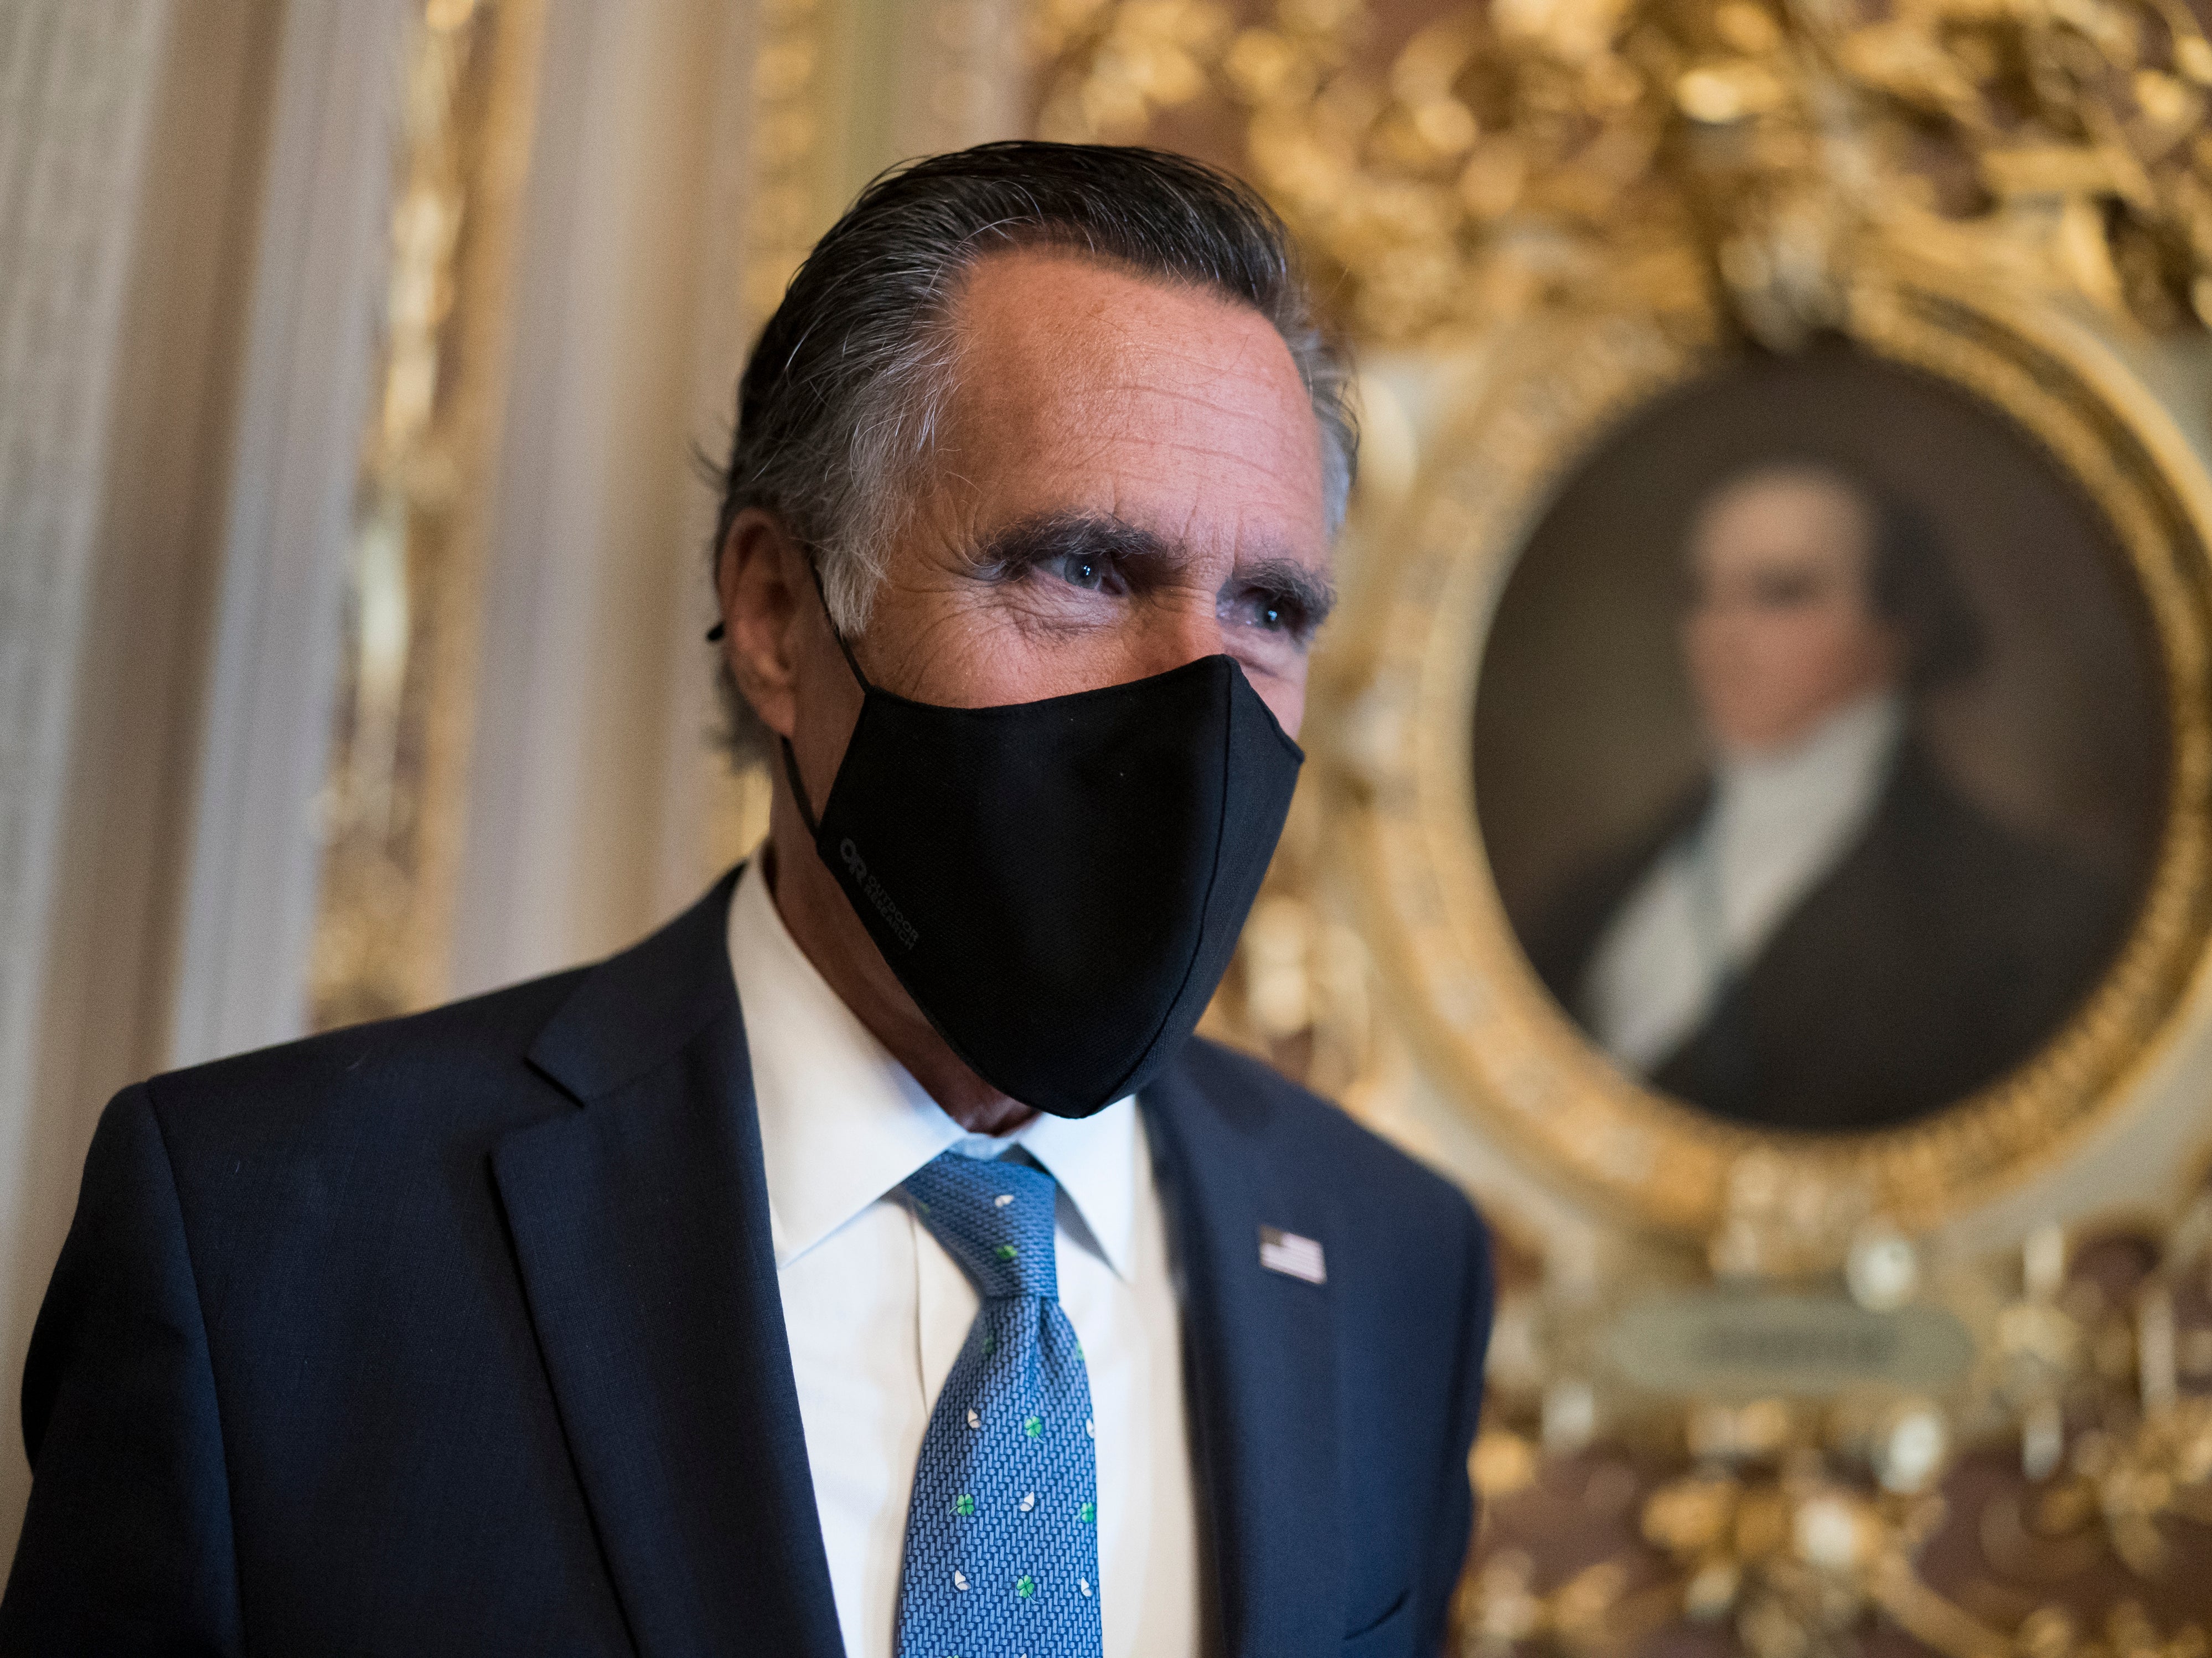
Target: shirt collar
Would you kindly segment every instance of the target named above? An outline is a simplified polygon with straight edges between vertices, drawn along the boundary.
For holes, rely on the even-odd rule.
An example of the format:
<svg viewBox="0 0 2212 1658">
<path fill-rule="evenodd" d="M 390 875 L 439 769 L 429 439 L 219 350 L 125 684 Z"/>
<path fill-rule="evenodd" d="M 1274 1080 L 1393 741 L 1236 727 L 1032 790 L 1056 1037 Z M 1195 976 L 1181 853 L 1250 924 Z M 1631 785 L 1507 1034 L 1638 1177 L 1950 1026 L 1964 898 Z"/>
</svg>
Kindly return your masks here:
<svg viewBox="0 0 2212 1658">
<path fill-rule="evenodd" d="M 743 871 L 729 910 L 728 947 L 749 1048 L 763 1153 L 773 1247 L 780 1269 L 820 1243 L 948 1148 L 996 1156 L 1006 1144 L 970 1135 L 949 1117 L 839 998 L 787 931 L 756 856 Z M 1124 1279 L 1128 1278 L 1139 1122 L 1132 1096 L 1083 1121 L 1042 1115 L 1009 1138 L 1053 1175 L 1079 1226 L 1069 1229 Z"/>
<path fill-rule="evenodd" d="M 1056 1180 L 1061 1196 L 1081 1224 L 1069 1229 L 1078 1239 L 1088 1243 L 1125 1282 L 1130 1279 L 1140 1121 L 1133 1096 L 1127 1096 L 1086 1119 L 1066 1119 L 1042 1113 L 1014 1138 Z"/>
</svg>

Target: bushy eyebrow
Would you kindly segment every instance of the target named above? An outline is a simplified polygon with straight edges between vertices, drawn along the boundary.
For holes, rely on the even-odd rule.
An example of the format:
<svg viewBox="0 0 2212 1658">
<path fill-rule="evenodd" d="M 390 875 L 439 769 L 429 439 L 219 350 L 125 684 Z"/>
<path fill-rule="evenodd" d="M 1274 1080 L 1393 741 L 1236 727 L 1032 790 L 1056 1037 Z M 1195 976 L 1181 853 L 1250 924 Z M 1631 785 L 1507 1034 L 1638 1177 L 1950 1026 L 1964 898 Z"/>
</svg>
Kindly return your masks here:
<svg viewBox="0 0 2212 1658">
<path fill-rule="evenodd" d="M 1300 616 L 1299 630 L 1302 637 L 1308 637 L 1324 623 L 1334 607 L 1338 598 L 1334 585 L 1306 565 L 1288 557 L 1268 557 L 1239 568 L 1234 580 L 1244 591 L 1294 607 Z"/>
<path fill-rule="evenodd" d="M 1164 537 L 1109 514 L 1068 511 L 1036 515 L 1001 528 L 988 537 L 975 553 L 971 568 L 978 579 L 995 583 L 1014 580 L 1073 556 L 1097 559 L 1134 574 L 1172 563 L 1178 550 Z"/>
<path fill-rule="evenodd" d="M 1138 587 L 1163 575 L 1185 556 L 1180 544 L 1108 513 L 1067 511 L 1036 515 L 1001 528 L 988 537 L 975 553 L 970 568 L 977 579 L 994 583 L 1015 580 L 1074 556 L 1107 563 Z M 1310 637 L 1334 609 L 1337 594 L 1328 580 L 1294 558 L 1273 555 L 1238 565 L 1227 591 L 1261 597 L 1292 608 L 1297 615 L 1299 636 Z"/>
</svg>

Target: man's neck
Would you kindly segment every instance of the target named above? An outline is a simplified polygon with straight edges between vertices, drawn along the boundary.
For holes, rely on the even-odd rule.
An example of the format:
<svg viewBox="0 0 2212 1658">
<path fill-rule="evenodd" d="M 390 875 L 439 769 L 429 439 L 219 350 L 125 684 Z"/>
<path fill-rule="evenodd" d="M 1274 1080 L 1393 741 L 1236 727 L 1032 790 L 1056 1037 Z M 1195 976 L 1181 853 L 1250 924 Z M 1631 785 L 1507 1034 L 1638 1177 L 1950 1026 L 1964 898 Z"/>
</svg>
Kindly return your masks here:
<svg viewBox="0 0 2212 1658">
<path fill-rule="evenodd" d="M 1036 1111 L 992 1087 L 956 1055 L 900 984 L 806 835 L 785 787 L 777 787 L 769 838 L 760 853 L 771 899 L 795 944 L 859 1020 L 954 1121 L 972 1133 L 999 1137 L 1015 1132 L 1036 1117 Z"/>
</svg>

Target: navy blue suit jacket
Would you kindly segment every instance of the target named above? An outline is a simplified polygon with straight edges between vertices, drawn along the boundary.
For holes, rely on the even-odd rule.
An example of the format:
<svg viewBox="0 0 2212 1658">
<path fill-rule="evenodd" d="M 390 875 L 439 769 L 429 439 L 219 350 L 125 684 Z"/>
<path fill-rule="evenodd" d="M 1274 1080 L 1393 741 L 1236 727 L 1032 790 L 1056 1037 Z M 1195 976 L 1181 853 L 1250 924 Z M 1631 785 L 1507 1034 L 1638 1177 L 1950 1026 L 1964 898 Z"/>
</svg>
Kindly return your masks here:
<svg viewBox="0 0 2212 1658">
<path fill-rule="evenodd" d="M 166 1075 L 120 1094 L 106 1112 L 28 1358 L 22 1407 L 35 1484 L 0 1618 L 0 1654 L 11 1655 L 757 1655 L 831 1658 L 841 1647 L 781 1312 L 743 1023 L 724 944 L 731 879 L 672 926 L 609 962 L 440 1010 Z M 1196 1041 L 1143 1099 L 1183 1301 L 1193 1446 L 1218 1649 L 1239 1658 L 1398 1658 L 1435 1649 L 1470 1532 L 1467 1470 L 1491 1306 L 1485 1232 L 1459 1192 L 1262 1066 Z M 1318 1286 L 1261 1268 L 1263 1224 L 1321 1240 L 1328 1281 Z"/>
</svg>

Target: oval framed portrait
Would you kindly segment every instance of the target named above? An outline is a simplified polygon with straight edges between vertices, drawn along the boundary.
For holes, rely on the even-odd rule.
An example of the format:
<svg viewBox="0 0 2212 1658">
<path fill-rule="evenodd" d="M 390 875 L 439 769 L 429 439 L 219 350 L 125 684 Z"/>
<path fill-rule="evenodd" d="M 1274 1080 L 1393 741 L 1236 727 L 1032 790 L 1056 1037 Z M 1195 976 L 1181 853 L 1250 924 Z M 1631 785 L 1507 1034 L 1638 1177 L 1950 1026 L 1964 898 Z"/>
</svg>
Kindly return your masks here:
<svg viewBox="0 0 2212 1658">
<path fill-rule="evenodd" d="M 1571 1178 L 1667 1228 L 1713 1228 L 1738 1159 L 1776 1149 L 1900 1221 L 1929 1223 L 2045 1164 L 2123 1096 L 2203 961 L 2212 905 L 2212 488 L 2157 403 L 2092 341 L 2055 317 L 1999 313 L 1971 296 L 1916 282 L 1860 293 L 1844 331 L 1786 357 L 1725 345 L 1697 321 L 1638 315 L 1555 322 L 1521 335 L 1417 485 L 1356 647 L 1364 687 L 1337 743 L 1382 959 L 1425 1040 L 1480 1111 Z"/>
</svg>

